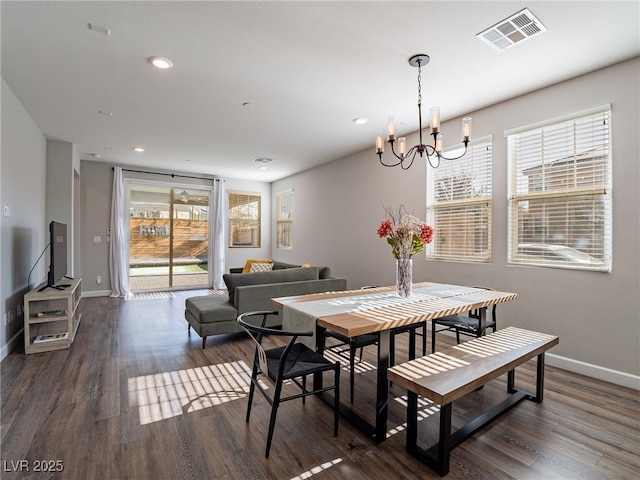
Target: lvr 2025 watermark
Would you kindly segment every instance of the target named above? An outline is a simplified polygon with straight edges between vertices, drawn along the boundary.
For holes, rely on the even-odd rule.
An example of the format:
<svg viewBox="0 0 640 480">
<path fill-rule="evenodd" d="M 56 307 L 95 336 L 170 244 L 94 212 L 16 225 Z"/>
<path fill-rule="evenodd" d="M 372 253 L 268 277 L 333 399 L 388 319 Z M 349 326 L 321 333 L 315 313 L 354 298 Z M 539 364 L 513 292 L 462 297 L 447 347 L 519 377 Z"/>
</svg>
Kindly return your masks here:
<svg viewBox="0 0 640 480">
<path fill-rule="evenodd" d="M 62 472 L 64 469 L 64 464 L 62 460 L 36 460 L 32 461 L 28 460 L 4 460 L 2 467 L 2 471 L 7 472 Z"/>
</svg>

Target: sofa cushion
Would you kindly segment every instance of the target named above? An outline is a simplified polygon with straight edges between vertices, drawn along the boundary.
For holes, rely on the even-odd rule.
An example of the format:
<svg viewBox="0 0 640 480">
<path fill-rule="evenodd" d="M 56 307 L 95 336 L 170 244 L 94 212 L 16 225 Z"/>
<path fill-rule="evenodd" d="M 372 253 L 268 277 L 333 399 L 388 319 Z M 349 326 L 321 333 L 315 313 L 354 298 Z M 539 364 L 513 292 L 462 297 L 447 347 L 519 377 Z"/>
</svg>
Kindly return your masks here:
<svg viewBox="0 0 640 480">
<path fill-rule="evenodd" d="M 211 323 L 225 321 L 235 320 L 238 314 L 236 308 L 230 303 L 225 295 L 207 295 L 187 298 L 185 302 L 185 307 L 195 318 L 199 319 L 200 323 Z"/>
<path fill-rule="evenodd" d="M 300 268 L 301 266 L 302 265 L 293 264 L 282 262 L 275 260 L 272 261 L 274 265 L 272 270 L 278 270 L 294 268 Z"/>
<path fill-rule="evenodd" d="M 242 270 L 242 273 L 249 273 L 253 264 L 272 263 L 270 259 L 248 259 L 245 263 L 245 264 Z"/>
<path fill-rule="evenodd" d="M 273 268 L 273 263 L 253 263 L 250 268 L 249 272 L 258 272 L 271 271 Z"/>
<path fill-rule="evenodd" d="M 326 266 L 327 267 L 318 267 L 319 269 L 319 279 L 328 279 L 332 278 L 331 276 L 331 272 L 330 267 Z"/>
<path fill-rule="evenodd" d="M 273 259 L 273 270 L 277 270 L 303 267 L 304 268 L 309 268 L 310 264 L 299 265 L 282 262 Z M 330 267 L 316 267 L 319 271 L 319 279 L 327 279 L 331 278 L 331 272 Z"/>
<path fill-rule="evenodd" d="M 262 272 L 258 272 L 238 274 L 224 274 L 223 279 L 227 287 L 229 294 L 229 302 L 234 305 L 234 294 L 237 287 L 249 285 L 255 285 L 277 283 L 284 283 L 315 280 L 319 280 L 319 271 L 315 266 L 308 268 L 291 268 Z"/>
</svg>

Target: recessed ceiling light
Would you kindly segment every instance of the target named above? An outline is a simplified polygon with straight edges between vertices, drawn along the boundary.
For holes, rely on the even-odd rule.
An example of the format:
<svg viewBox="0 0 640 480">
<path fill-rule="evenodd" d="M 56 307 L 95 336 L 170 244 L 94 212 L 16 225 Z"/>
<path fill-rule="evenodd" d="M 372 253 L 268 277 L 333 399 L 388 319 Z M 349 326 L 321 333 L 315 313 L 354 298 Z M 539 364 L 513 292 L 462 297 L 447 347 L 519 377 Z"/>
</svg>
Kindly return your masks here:
<svg viewBox="0 0 640 480">
<path fill-rule="evenodd" d="M 157 56 L 153 56 L 148 58 L 148 60 L 151 64 L 157 68 L 162 69 L 169 69 L 173 67 L 173 62 L 169 59 L 165 57 Z"/>
<path fill-rule="evenodd" d="M 134 148 L 133 146 L 133 151 L 140 153 L 145 151 L 145 149 L 144 148 L 139 146 L 135 146 Z"/>
<path fill-rule="evenodd" d="M 363 117 L 356 117 L 353 119 L 353 123 L 357 125 L 362 125 L 367 123 L 368 121 L 368 119 Z"/>
</svg>

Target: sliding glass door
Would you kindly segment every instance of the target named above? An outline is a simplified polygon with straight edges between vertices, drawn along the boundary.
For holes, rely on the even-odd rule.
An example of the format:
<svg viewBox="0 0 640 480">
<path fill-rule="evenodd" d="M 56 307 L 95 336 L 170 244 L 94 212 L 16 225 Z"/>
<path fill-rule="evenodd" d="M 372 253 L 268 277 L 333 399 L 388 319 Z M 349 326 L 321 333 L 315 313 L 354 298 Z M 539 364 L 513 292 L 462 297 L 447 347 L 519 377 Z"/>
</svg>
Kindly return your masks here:
<svg viewBox="0 0 640 480">
<path fill-rule="evenodd" d="M 132 181 L 129 185 L 128 192 L 130 218 L 129 267 L 130 288 L 133 292 L 201 288 L 206 288 L 208 284 L 208 246 L 210 190 L 191 187 L 184 188 L 157 183 L 137 183 Z"/>
</svg>

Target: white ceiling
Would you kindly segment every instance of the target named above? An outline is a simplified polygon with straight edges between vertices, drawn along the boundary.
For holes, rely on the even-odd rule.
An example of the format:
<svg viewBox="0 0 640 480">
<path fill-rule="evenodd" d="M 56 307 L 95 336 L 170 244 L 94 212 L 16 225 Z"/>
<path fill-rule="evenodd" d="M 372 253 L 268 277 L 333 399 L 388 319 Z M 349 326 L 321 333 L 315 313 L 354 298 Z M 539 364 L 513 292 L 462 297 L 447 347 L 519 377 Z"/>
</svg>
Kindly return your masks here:
<svg viewBox="0 0 640 480">
<path fill-rule="evenodd" d="M 370 147 L 374 161 L 373 142 L 389 115 L 395 115 L 399 134 L 417 131 L 417 70 L 406 63 L 412 54 L 429 53 L 432 62 L 423 69 L 423 109 L 426 117 L 430 106 L 439 105 L 444 120 L 640 55 L 640 2 L 510 1 L 228 2 L 96 2 L 1 2 L 1 74 L 46 137 L 75 143 L 82 159 L 92 159 L 132 166 L 268 181 L 272 181 Z M 500 53 L 494 50 L 475 35 L 527 6 L 549 30 Z M 153 55 L 169 56 L 175 67 L 165 72 L 154 69 L 146 60 Z M 255 157 L 273 158 L 268 170 L 259 170 Z M 110 29 L 110 36 L 88 29 L 89 22 Z M 368 117 L 369 124 L 358 126 L 351 121 L 358 116 Z M 132 146 L 145 146 L 145 153 L 133 153 Z"/>
</svg>

